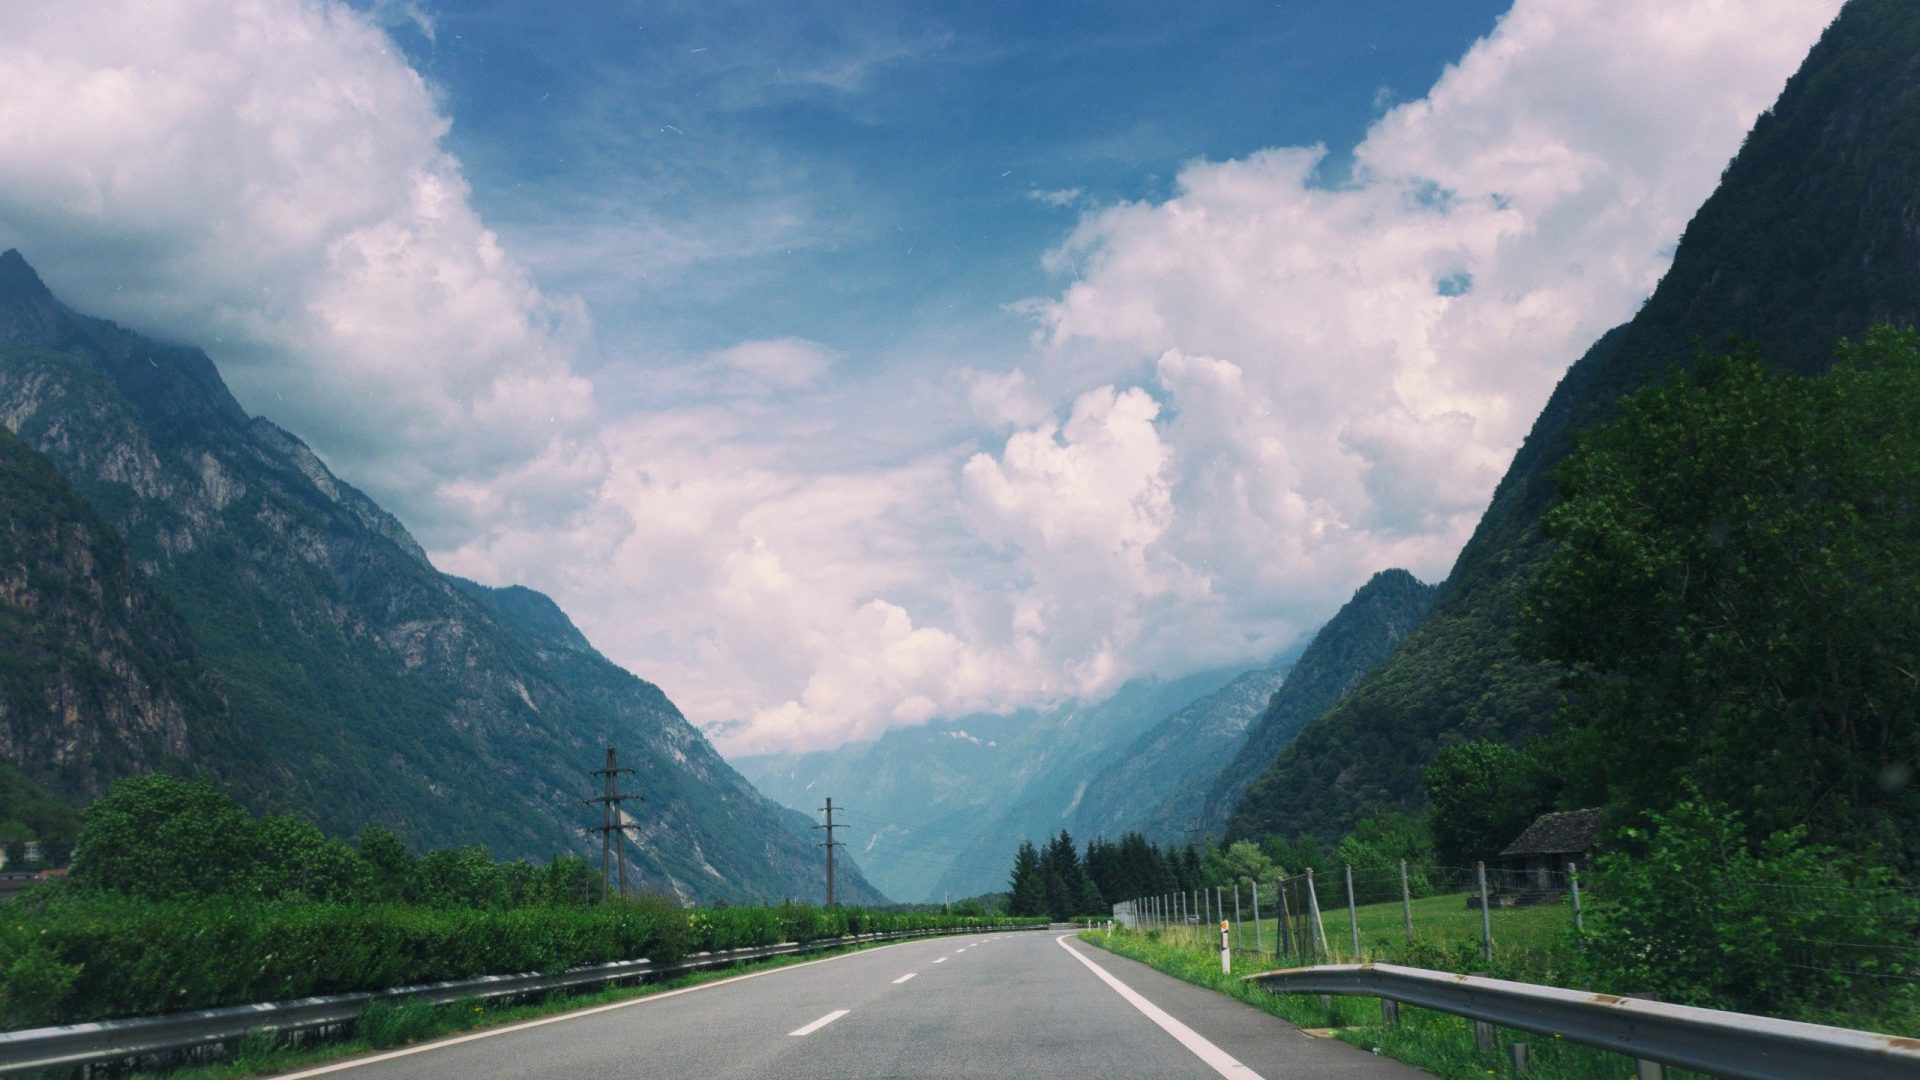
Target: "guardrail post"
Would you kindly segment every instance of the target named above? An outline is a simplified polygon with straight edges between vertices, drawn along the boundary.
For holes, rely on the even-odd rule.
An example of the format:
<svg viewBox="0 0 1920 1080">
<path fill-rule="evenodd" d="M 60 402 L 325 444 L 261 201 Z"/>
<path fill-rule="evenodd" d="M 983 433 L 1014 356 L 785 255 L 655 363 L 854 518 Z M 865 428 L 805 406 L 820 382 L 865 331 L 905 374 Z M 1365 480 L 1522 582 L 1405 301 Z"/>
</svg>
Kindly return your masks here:
<svg viewBox="0 0 1920 1080">
<path fill-rule="evenodd" d="M 1574 863 L 1570 862 L 1566 864 L 1569 881 L 1571 905 L 1573 919 L 1577 932 L 1584 932 L 1581 903 L 1577 871 Z"/>
<path fill-rule="evenodd" d="M 1399 1002 L 1389 998 L 1381 998 L 1382 1022 L 1384 1027 L 1391 1028 L 1396 1028 L 1400 1025 Z"/>
<path fill-rule="evenodd" d="M 1636 1061 L 1636 1080 L 1667 1080 L 1667 1069 L 1662 1063 L 1642 1059 Z"/>
<path fill-rule="evenodd" d="M 1409 879 L 1406 860 L 1402 858 L 1399 862 L 1399 873 L 1403 904 L 1403 914 L 1406 940 L 1409 945 L 1414 943 L 1414 930 L 1410 899 Z"/>
<path fill-rule="evenodd" d="M 1497 1053 L 1497 1046 L 1494 1027 L 1491 1023 L 1484 1021 L 1474 1021 L 1476 1048 L 1481 1055 L 1491 1057 Z"/>
<path fill-rule="evenodd" d="M 1489 897 L 1485 864 L 1477 861 L 1477 881 L 1482 915 L 1483 943 L 1483 958 L 1490 966 L 1492 959 L 1492 948 Z"/>
<path fill-rule="evenodd" d="M 1530 1044 L 1523 1042 L 1513 1042 L 1509 1048 L 1512 1071 L 1519 1076 L 1524 1076 L 1530 1074 Z"/>
<path fill-rule="evenodd" d="M 1357 963 L 1361 960 L 1360 942 L 1357 923 L 1357 910 L 1351 864 L 1345 864 L 1345 880 L 1349 912 L 1351 952 L 1352 960 Z"/>
</svg>

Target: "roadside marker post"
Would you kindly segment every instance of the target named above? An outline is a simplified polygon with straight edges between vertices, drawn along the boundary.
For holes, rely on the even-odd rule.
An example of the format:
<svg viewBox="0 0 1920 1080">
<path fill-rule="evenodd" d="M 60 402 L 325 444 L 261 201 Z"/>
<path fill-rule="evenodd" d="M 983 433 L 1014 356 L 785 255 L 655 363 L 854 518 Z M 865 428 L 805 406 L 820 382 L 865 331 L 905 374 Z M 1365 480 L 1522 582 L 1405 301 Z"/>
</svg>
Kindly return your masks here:
<svg viewBox="0 0 1920 1080">
<path fill-rule="evenodd" d="M 1230 952 L 1231 953 L 1229 938 L 1230 928 L 1230 921 L 1222 919 L 1219 924 L 1221 945 L 1220 949 L 1221 963 L 1223 974 L 1231 974 Z"/>
</svg>

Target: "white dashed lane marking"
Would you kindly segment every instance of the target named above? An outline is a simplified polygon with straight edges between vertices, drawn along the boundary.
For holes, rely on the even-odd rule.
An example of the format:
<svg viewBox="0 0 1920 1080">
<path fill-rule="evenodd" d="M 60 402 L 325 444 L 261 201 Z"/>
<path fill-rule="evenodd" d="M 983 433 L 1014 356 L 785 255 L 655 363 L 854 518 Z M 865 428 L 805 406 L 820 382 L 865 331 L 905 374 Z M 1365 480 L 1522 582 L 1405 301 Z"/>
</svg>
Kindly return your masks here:
<svg viewBox="0 0 1920 1080">
<path fill-rule="evenodd" d="M 800 1037 L 809 1035 L 848 1014 L 851 1010 L 841 1009 L 832 1012 L 804 1026 L 789 1033 L 789 1037 Z"/>
</svg>

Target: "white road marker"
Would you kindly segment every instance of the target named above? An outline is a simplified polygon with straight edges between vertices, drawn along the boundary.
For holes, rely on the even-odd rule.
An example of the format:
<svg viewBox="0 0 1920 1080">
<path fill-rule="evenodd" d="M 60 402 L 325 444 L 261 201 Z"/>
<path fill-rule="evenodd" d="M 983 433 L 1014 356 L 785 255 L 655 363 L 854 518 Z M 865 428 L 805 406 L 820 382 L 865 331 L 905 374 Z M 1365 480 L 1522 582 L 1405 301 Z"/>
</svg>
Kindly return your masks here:
<svg viewBox="0 0 1920 1080">
<path fill-rule="evenodd" d="M 936 964 L 945 962 L 948 958 L 944 956 L 937 958 L 933 961 Z"/>
<path fill-rule="evenodd" d="M 892 981 L 896 985 L 903 983 L 915 977 L 917 973 L 908 973 Z"/>
<path fill-rule="evenodd" d="M 1264 1080 L 1260 1075 L 1167 1013 L 1090 960 L 1068 944 L 1069 934 L 1055 938 L 1058 944 L 1137 1009 L 1174 1038 L 1216 1072 L 1229 1080 Z"/>
<path fill-rule="evenodd" d="M 701 984 L 643 996 L 480 1031 L 277 1076 L 274 1080 L 302 1080 L 524 1030 L 626 1008 L 643 1005 L 683 995 L 712 989 L 737 982 L 795 971 L 804 968 L 871 954 L 913 943 L 907 941 L 743 974 Z"/>
<path fill-rule="evenodd" d="M 841 1009 L 832 1012 L 804 1026 L 789 1033 L 789 1037 L 800 1037 L 809 1035 L 848 1014 L 851 1010 Z"/>
</svg>

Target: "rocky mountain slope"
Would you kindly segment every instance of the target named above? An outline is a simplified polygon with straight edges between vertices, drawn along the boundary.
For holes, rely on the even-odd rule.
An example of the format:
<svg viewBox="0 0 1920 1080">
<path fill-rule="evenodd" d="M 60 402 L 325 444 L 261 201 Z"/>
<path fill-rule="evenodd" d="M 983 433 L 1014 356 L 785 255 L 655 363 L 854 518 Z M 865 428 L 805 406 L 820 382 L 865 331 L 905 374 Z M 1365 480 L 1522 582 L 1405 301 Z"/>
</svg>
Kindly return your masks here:
<svg viewBox="0 0 1920 1080">
<path fill-rule="evenodd" d="M 657 690 L 602 658 L 544 598 L 523 590 L 484 590 L 437 572 L 398 520 L 335 476 L 292 434 L 242 412 L 206 355 L 75 314 L 57 301 L 16 251 L 0 255 L 0 422 L 51 461 L 84 504 L 59 511 L 51 527 L 123 555 L 92 560 L 118 574 L 99 583 L 130 599 L 108 603 L 128 621 L 93 634 L 36 617 L 33 624 L 121 673 L 95 707 L 55 716 L 26 713 L 9 692 L 6 715 L 22 717 L 10 736 L 20 748 L 75 741 L 57 727 L 68 722 L 84 745 L 67 756 L 9 750 L 6 759 L 38 782 L 84 797 L 118 775 L 158 767 L 187 767 L 214 777 L 254 807 L 303 814 L 336 834 L 384 823 L 422 847 L 479 842 L 503 857 L 584 850 L 582 797 L 604 746 L 618 745 L 646 802 L 634 807 L 645 827 L 632 854 L 646 885 L 704 899 L 815 898 L 822 890 L 820 860 L 800 821 L 758 795 Z M 850 900 L 877 897 L 855 873 L 841 887 Z M 125 641 L 124 660 L 95 643 Z M 175 672 L 170 680 L 139 677 L 157 667 Z"/>
<path fill-rule="evenodd" d="M 1513 642 L 1520 596 L 1536 572 L 1546 545 L 1538 520 L 1552 493 L 1550 470 L 1570 452 L 1580 429 L 1612 417 L 1617 400 L 1732 335 L 1752 343 L 1769 362 L 1804 373 L 1825 370 L 1840 336 L 1860 334 L 1879 321 L 1912 326 L 1920 309 L 1920 8 L 1904 0 L 1851 0 L 1787 85 L 1774 108 L 1759 119 L 1716 191 L 1690 222 L 1670 270 L 1634 320 L 1604 336 L 1569 370 L 1544 408 L 1425 620 L 1392 657 L 1282 751 L 1273 769 L 1252 788 L 1230 820 L 1230 835 L 1255 835 L 1277 823 L 1332 839 L 1368 813 L 1419 805 L 1419 770 L 1445 737 L 1519 740 L 1547 725 L 1559 702 L 1557 671 L 1520 656 Z"/>
</svg>

